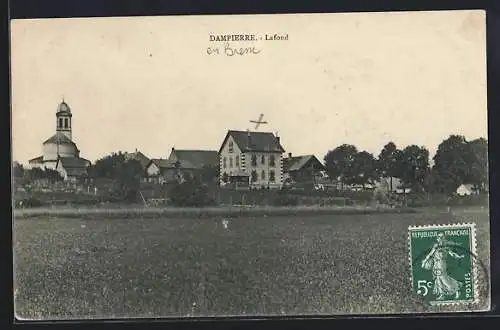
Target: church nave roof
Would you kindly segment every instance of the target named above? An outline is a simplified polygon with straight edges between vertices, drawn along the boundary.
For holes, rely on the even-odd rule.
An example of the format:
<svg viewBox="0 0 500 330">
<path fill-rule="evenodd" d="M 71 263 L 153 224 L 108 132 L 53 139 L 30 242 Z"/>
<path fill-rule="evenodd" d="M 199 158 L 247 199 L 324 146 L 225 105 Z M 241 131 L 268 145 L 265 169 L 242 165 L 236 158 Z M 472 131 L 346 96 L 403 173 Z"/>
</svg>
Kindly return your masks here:
<svg viewBox="0 0 500 330">
<path fill-rule="evenodd" d="M 64 134 L 60 132 L 58 132 L 45 141 L 42 143 L 45 144 L 51 143 L 58 144 L 71 144 L 76 146 L 75 143 Z"/>
</svg>

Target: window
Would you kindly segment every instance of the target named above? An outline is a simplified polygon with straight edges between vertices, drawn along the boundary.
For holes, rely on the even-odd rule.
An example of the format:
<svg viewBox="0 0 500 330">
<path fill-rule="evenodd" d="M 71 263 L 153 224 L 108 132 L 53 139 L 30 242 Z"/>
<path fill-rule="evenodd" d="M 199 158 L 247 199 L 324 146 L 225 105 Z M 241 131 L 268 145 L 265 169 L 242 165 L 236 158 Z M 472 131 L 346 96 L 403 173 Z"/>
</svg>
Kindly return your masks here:
<svg viewBox="0 0 500 330">
<path fill-rule="evenodd" d="M 270 161 L 269 159 L 270 166 L 274 167 L 275 165 L 275 155 L 270 155 Z"/>
<path fill-rule="evenodd" d="M 264 170 L 262 170 L 261 175 L 261 179 L 264 180 L 265 180 L 266 176 L 266 174 Z"/>
<path fill-rule="evenodd" d="M 234 149 L 234 145 L 232 141 L 230 141 L 228 145 L 228 149 L 229 153 L 233 153 Z"/>
<path fill-rule="evenodd" d="M 256 182 L 257 180 L 257 173 L 254 169 L 251 173 L 251 182 Z"/>
<path fill-rule="evenodd" d="M 59 128 L 63 128 L 63 118 L 59 118 Z"/>
<path fill-rule="evenodd" d="M 257 159 L 256 155 L 252 155 L 251 158 L 251 162 L 252 166 L 255 166 L 253 167 L 257 166 Z"/>
<path fill-rule="evenodd" d="M 225 156 L 223 159 L 223 168 L 226 168 L 227 166 L 227 160 Z"/>
<path fill-rule="evenodd" d="M 233 159 L 231 156 L 229 159 L 229 167 L 232 168 L 233 166 Z"/>
<path fill-rule="evenodd" d="M 65 118 L 64 121 L 64 128 L 68 128 L 69 127 L 68 122 L 68 118 Z"/>
<path fill-rule="evenodd" d="M 263 164 L 264 166 L 265 162 L 265 157 L 263 154 L 261 157 L 261 164 Z"/>
<path fill-rule="evenodd" d="M 269 181 L 271 182 L 275 182 L 275 171 L 273 170 L 272 169 L 269 173 Z"/>
<path fill-rule="evenodd" d="M 238 167 L 239 167 L 239 156 L 238 154 L 235 158 L 235 166 Z"/>
</svg>

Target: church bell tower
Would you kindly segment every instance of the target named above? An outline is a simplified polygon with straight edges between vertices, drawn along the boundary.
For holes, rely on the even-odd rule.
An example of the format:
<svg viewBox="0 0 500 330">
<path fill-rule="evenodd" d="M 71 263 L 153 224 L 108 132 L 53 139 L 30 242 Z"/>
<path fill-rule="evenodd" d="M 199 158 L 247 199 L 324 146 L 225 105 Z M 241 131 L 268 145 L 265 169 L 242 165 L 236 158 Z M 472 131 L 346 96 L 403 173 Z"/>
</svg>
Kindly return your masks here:
<svg viewBox="0 0 500 330">
<path fill-rule="evenodd" d="M 67 103 L 63 100 L 59 105 L 56 114 L 56 131 L 57 133 L 61 132 L 62 133 L 71 140 L 72 138 L 72 116 L 71 111 Z"/>
</svg>

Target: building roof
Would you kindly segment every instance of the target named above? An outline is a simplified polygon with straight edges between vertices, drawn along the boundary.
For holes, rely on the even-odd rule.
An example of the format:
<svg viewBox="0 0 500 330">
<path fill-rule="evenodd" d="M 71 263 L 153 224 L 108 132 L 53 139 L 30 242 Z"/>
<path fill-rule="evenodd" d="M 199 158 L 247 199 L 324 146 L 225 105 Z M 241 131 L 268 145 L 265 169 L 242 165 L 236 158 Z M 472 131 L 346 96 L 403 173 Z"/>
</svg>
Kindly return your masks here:
<svg viewBox="0 0 500 330">
<path fill-rule="evenodd" d="M 269 132 L 255 132 L 245 131 L 229 130 L 227 133 L 219 151 L 220 153 L 230 135 L 233 138 L 239 149 L 243 152 L 253 151 L 264 152 L 277 152 L 282 153 L 286 150 L 281 146 L 278 136 L 277 138 L 273 133 Z"/>
<path fill-rule="evenodd" d="M 66 112 L 71 113 L 70 107 L 69 107 L 67 103 L 63 100 L 59 105 L 57 109 L 57 110 L 58 113 L 62 112 Z"/>
<path fill-rule="evenodd" d="M 161 169 L 164 168 L 174 168 L 175 166 L 175 162 L 173 162 L 167 159 L 151 159 L 149 163 L 148 162 L 148 166 L 152 163 L 154 163 L 157 167 Z"/>
<path fill-rule="evenodd" d="M 43 156 L 40 156 L 29 160 L 28 162 L 31 163 L 42 163 L 43 161 Z"/>
<path fill-rule="evenodd" d="M 86 159 L 82 158 L 78 157 L 79 158 L 73 157 L 60 157 L 59 159 L 65 169 L 70 168 L 78 168 L 87 167 L 90 163 L 91 162 Z"/>
<path fill-rule="evenodd" d="M 87 160 L 83 158 L 64 157 L 60 157 L 59 160 L 66 172 L 68 176 L 86 176 L 87 174 L 87 168 L 90 164 L 91 163 Z"/>
<path fill-rule="evenodd" d="M 305 155 L 301 156 L 297 156 L 286 158 L 283 159 L 283 163 L 284 171 L 295 171 L 299 170 L 311 160 L 313 160 L 317 162 L 324 168 L 323 164 L 313 155 Z"/>
<path fill-rule="evenodd" d="M 149 165 L 150 159 L 141 152 L 136 150 L 135 152 L 131 153 L 126 153 L 126 159 L 132 159 L 136 160 L 140 162 L 143 169 L 144 169 Z"/>
<path fill-rule="evenodd" d="M 48 139 L 43 142 L 44 145 L 49 143 L 60 144 L 70 144 L 76 147 L 76 144 L 62 132 L 56 132 L 56 134 L 55 134 Z"/>
<path fill-rule="evenodd" d="M 180 165 L 181 168 L 201 169 L 204 166 L 218 166 L 219 164 L 218 152 L 214 150 L 185 150 L 171 149 Z"/>
</svg>

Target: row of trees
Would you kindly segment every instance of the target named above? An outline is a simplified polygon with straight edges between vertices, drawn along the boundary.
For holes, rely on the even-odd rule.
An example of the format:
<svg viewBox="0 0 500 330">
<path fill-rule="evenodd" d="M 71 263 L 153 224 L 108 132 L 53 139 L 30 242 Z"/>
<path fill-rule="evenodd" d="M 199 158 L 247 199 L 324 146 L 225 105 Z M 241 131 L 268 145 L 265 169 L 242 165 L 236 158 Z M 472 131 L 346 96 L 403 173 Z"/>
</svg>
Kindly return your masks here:
<svg viewBox="0 0 500 330">
<path fill-rule="evenodd" d="M 385 145 L 377 157 L 367 151 L 359 151 L 354 145 L 344 144 L 328 152 L 324 158 L 325 165 L 330 178 L 336 178 L 344 185 L 364 185 L 372 183 L 382 177 L 394 177 L 400 179 L 405 188 L 429 192 L 452 193 L 463 183 L 473 184 L 478 191 L 483 191 L 487 188 L 488 180 L 488 143 L 483 137 L 470 141 L 459 135 L 451 135 L 439 144 L 436 154 L 433 158 L 434 164 L 430 167 L 429 152 L 424 146 L 410 145 L 400 150 L 395 143 L 390 142 Z"/>
<path fill-rule="evenodd" d="M 59 172 L 55 170 L 49 169 L 31 168 L 33 169 L 25 169 L 21 163 L 14 162 L 12 169 L 13 173 L 12 174 L 16 183 L 21 183 L 19 184 L 27 183 L 31 183 L 39 181 L 47 181 L 51 183 L 62 181 L 63 179 Z"/>
<path fill-rule="evenodd" d="M 113 190 L 115 196 L 124 199 L 132 201 L 137 199 L 140 188 L 141 179 L 146 175 L 145 171 L 140 162 L 134 159 L 127 158 L 125 153 L 121 152 L 117 152 L 100 159 L 88 168 L 89 179 L 110 179 L 114 181 Z M 180 205 L 200 203 L 200 196 L 204 196 L 200 187 L 204 184 L 213 183 L 218 176 L 218 167 L 205 167 L 194 176 L 189 175 L 189 172 L 182 172 L 180 169 L 180 163 L 176 164 L 177 169 L 175 177 L 179 178 L 171 186 L 171 194 L 178 198 L 174 201 Z"/>
</svg>

